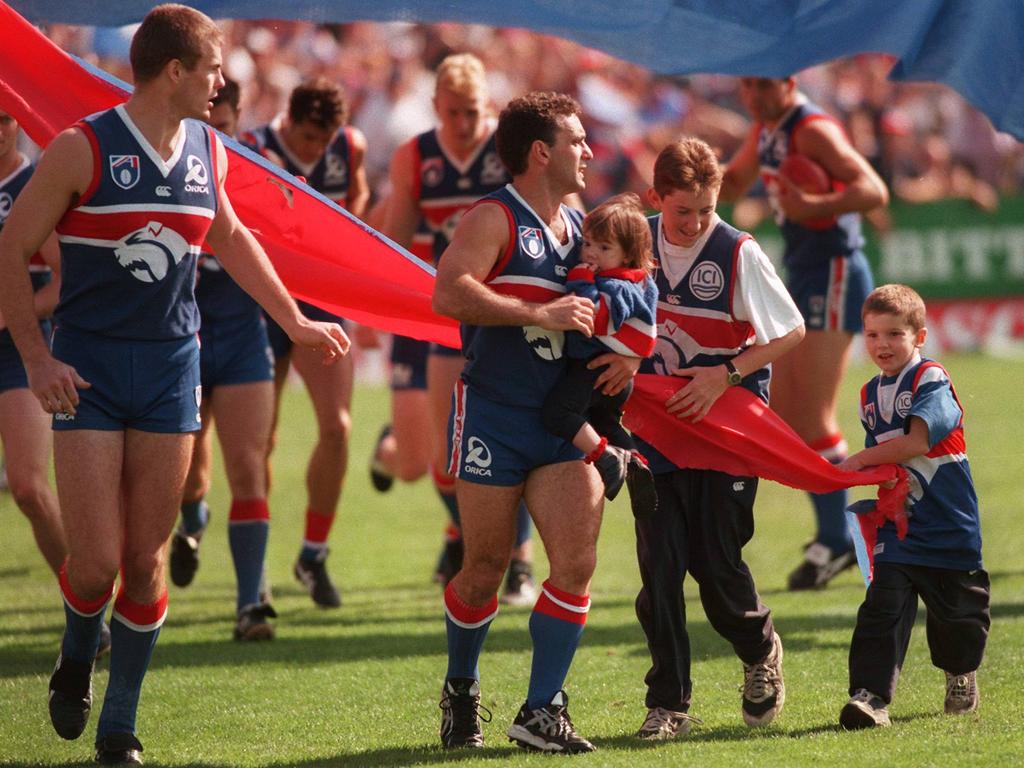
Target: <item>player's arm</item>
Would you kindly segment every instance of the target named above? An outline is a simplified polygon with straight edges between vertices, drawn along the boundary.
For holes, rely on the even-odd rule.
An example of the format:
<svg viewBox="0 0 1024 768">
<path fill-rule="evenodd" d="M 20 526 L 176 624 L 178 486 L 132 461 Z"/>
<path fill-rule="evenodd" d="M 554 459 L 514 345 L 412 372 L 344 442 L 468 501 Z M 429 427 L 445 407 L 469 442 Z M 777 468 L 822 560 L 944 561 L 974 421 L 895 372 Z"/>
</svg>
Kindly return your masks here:
<svg viewBox="0 0 1024 768">
<path fill-rule="evenodd" d="M 346 200 L 346 209 L 355 216 L 361 219 L 364 215 L 370 198 L 370 191 L 366 175 L 364 161 L 367 145 L 366 139 L 363 133 L 354 127 L 349 127 L 348 132 L 351 149 L 351 162 L 352 166 L 349 170 L 349 185 Z"/>
<path fill-rule="evenodd" d="M 389 178 L 392 187 L 384 213 L 381 231 L 388 237 L 406 249 L 410 248 L 421 216 L 415 185 L 415 138 L 401 145 L 394 154 L 389 169 Z"/>
<path fill-rule="evenodd" d="M 349 339 L 338 324 L 312 321 L 304 317 L 282 283 L 265 252 L 248 229 L 237 218 L 224 188 L 228 156 L 219 140 L 216 147 L 219 172 L 219 208 L 207 234 L 207 241 L 220 262 L 236 282 L 263 307 L 295 343 L 322 351 L 326 362 L 330 362 L 344 355 L 349 349 Z"/>
<path fill-rule="evenodd" d="M 753 185 L 757 179 L 760 165 L 757 152 L 759 126 L 755 124 L 751 127 L 739 149 L 725 167 L 723 181 L 719 195 L 719 200 L 725 202 L 734 202 L 744 195 Z"/>
<path fill-rule="evenodd" d="M 43 247 L 65 212 L 89 186 L 93 171 L 92 153 L 88 140 L 79 129 L 71 128 L 59 134 L 44 153 L 33 175 L 16 200 L 0 234 L 0 308 L 28 373 L 30 387 L 47 412 L 65 411 L 72 414 L 78 402 L 77 388 L 89 386 L 73 368 L 54 359 L 40 330 L 35 305 L 35 299 L 27 266 L 31 257 Z"/>
<path fill-rule="evenodd" d="M 550 330 L 575 330 L 590 336 L 593 330 L 594 306 L 591 300 L 569 294 L 547 303 L 537 303 L 499 294 L 483 283 L 509 244 L 509 224 L 505 211 L 496 204 L 480 204 L 471 209 L 460 219 L 451 242 L 440 260 L 433 297 L 433 311 L 467 324 L 483 325 L 537 326 Z"/>
<path fill-rule="evenodd" d="M 788 218 L 798 221 L 803 219 L 834 216 L 852 212 L 866 212 L 889 203 L 889 193 L 886 185 L 863 156 L 852 147 L 839 125 L 830 120 L 819 119 L 812 121 L 797 132 L 794 141 L 797 152 L 810 158 L 822 166 L 832 180 L 842 182 L 841 188 L 821 194 L 803 192 L 785 177 L 779 176 L 780 192 L 779 203 Z"/>
<path fill-rule="evenodd" d="M 912 416 L 909 420 L 909 429 L 907 433 L 888 441 L 865 449 L 850 456 L 838 465 L 839 470 L 858 471 L 865 468 L 885 464 L 898 464 L 928 453 L 930 449 L 928 425 L 924 419 Z"/>
</svg>

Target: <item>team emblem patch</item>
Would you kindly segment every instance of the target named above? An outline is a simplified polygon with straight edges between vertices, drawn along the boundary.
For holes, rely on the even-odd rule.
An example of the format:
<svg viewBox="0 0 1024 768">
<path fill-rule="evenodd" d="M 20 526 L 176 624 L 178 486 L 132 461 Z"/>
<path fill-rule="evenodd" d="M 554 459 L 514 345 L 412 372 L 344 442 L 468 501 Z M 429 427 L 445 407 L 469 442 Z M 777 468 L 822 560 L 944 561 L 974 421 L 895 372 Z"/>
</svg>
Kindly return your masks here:
<svg viewBox="0 0 1024 768">
<path fill-rule="evenodd" d="M 518 227 L 520 249 L 533 259 L 537 259 L 544 255 L 544 244 L 542 231 L 538 228 L 522 226 Z"/>
<path fill-rule="evenodd" d="M 117 186 L 125 190 L 131 189 L 139 182 L 141 175 L 140 159 L 138 155 L 110 155 L 108 159 L 112 179 Z"/>
<path fill-rule="evenodd" d="M 911 409 L 913 396 L 912 392 L 908 391 L 903 391 L 896 397 L 895 406 L 896 413 L 902 418 L 906 418 Z"/>
<path fill-rule="evenodd" d="M 443 178 L 443 158 L 436 157 L 423 160 L 421 164 L 421 179 L 424 186 L 431 187 L 435 187 L 439 185 Z"/>
<path fill-rule="evenodd" d="M 877 417 L 874 403 L 867 403 L 864 407 L 864 420 L 869 430 L 874 430 L 877 423 Z"/>
<path fill-rule="evenodd" d="M 150 221 L 147 226 L 131 233 L 124 237 L 114 252 L 119 264 L 126 269 L 138 280 L 148 283 L 160 282 L 182 260 L 189 250 L 188 242 L 176 231 L 158 222 Z"/>
<path fill-rule="evenodd" d="M 724 276 L 720 267 L 712 262 L 696 264 L 690 274 L 689 287 L 694 296 L 701 301 L 710 301 L 718 297 L 724 289 Z"/>
<path fill-rule="evenodd" d="M 13 198 L 8 192 L 0 192 L 0 224 L 2 224 L 8 216 L 13 205 Z"/>
</svg>

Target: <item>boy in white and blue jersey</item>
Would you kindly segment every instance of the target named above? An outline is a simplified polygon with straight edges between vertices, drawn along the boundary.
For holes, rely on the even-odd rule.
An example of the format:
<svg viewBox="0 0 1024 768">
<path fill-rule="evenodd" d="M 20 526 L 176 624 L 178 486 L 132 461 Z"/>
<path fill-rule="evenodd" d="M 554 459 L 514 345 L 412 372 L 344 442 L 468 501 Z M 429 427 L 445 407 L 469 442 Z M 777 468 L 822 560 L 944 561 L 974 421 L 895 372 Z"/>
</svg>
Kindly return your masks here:
<svg viewBox="0 0 1024 768">
<path fill-rule="evenodd" d="M 909 522 L 905 537 L 899 539 L 894 522 L 887 522 L 879 531 L 874 553 L 874 576 L 858 615 L 850 652 L 850 700 L 840 713 L 840 723 L 847 729 L 890 725 L 887 706 L 891 702 L 915 621 L 919 595 L 927 609 L 927 635 L 932 662 L 946 674 L 945 713 L 960 714 L 976 710 L 979 703 L 976 672 L 981 662 L 990 624 L 990 590 L 988 573 L 982 568 L 980 523 L 977 499 L 966 454 L 963 427 L 963 409 L 945 368 L 919 354 L 927 334 L 924 303 L 916 292 L 904 285 L 885 285 L 870 293 L 862 310 L 867 351 L 882 372 L 862 388 L 860 414 L 866 433 L 866 448 L 841 464 L 840 469 L 855 470 L 886 463 L 899 463 L 911 476 L 907 507 Z"/>
</svg>

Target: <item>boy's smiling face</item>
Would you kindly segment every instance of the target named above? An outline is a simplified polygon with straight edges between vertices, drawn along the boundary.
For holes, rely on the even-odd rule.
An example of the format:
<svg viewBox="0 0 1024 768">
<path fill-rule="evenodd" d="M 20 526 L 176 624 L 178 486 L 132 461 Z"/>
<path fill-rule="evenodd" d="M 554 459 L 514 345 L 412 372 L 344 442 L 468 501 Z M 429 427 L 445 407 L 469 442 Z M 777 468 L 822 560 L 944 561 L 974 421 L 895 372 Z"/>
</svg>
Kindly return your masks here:
<svg viewBox="0 0 1024 768">
<path fill-rule="evenodd" d="M 927 328 L 915 330 L 899 315 L 888 313 L 869 313 L 864 316 L 864 335 L 867 352 L 879 369 L 887 376 L 893 376 L 899 373 L 923 345 L 927 334 Z"/>
</svg>

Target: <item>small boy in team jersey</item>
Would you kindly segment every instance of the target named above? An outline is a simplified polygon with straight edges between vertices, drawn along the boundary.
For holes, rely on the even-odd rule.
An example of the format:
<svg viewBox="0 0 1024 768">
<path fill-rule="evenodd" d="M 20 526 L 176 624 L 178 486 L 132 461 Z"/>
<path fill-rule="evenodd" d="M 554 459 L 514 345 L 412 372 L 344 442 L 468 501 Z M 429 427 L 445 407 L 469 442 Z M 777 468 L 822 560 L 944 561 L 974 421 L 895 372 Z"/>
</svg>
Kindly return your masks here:
<svg viewBox="0 0 1024 768">
<path fill-rule="evenodd" d="M 607 500 L 615 499 L 625 481 L 629 488 L 633 513 L 638 516 L 650 514 L 657 504 L 653 476 L 628 433 L 621 425 L 622 408 L 632 391 L 632 382 L 615 396 L 606 395 L 594 387 L 602 368 L 588 368 L 591 359 L 609 352 L 646 359 L 654 349 L 656 334 L 657 289 L 650 275 L 653 268 L 652 238 L 640 197 L 629 192 L 607 200 L 585 217 L 583 224 L 583 248 L 581 262 L 567 274 L 566 291 L 591 299 L 596 307 L 594 335 L 590 338 L 576 332 L 566 334 L 567 373 L 551 391 L 543 405 L 542 418 L 545 428 L 580 449 L 601 474 Z"/>
<path fill-rule="evenodd" d="M 854 471 L 881 464 L 898 463 L 910 474 L 906 538 L 899 539 L 893 521 L 879 528 L 874 554 L 874 575 L 859 612 L 849 654 L 850 699 L 840 712 L 840 724 L 847 729 L 890 726 L 888 710 L 907 650 L 920 596 L 927 609 L 927 637 L 933 664 L 946 672 L 945 713 L 959 715 L 977 710 L 979 701 L 976 673 L 982 659 L 990 624 L 990 578 L 982 566 L 980 525 L 977 499 L 965 450 L 962 407 L 945 369 L 919 353 L 927 334 L 924 302 L 914 290 L 904 285 L 885 285 L 869 293 L 862 310 L 866 350 L 881 372 L 861 389 L 860 417 L 866 431 L 866 448 L 841 463 L 839 468 Z"/>
</svg>

